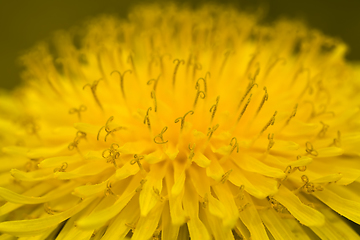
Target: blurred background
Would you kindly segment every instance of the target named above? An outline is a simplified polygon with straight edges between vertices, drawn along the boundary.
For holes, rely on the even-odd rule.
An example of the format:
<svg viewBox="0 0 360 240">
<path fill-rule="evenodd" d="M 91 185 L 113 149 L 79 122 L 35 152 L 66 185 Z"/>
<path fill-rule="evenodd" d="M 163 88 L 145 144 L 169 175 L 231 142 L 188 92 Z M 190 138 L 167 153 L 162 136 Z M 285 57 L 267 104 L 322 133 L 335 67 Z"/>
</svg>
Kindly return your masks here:
<svg viewBox="0 0 360 240">
<path fill-rule="evenodd" d="M 101 1 L 81 0 L 50 0 L 12 1 L 0 0 L 0 88 L 13 89 L 20 81 L 21 67 L 17 60 L 24 52 L 38 42 L 49 38 L 55 30 L 69 29 L 71 26 L 78 25 L 87 20 L 102 14 L 112 14 L 124 19 L 135 4 L 155 1 L 139 0 L 126 1 L 122 0 L 105 0 Z M 346 57 L 350 61 L 360 61 L 360 16 L 359 12 L 360 6 L 360 0 L 339 1 L 335 0 L 304 0 L 300 1 L 278 0 L 214 0 L 210 1 L 200 0 L 172 0 L 175 2 L 195 7 L 208 2 L 230 5 L 241 10 L 256 11 L 259 7 L 265 10 L 264 22 L 269 23 L 281 17 L 303 20 L 309 27 L 318 29 L 327 35 L 339 38 L 349 45 L 350 50 Z M 169 2 L 164 0 L 156 2 Z"/>
</svg>

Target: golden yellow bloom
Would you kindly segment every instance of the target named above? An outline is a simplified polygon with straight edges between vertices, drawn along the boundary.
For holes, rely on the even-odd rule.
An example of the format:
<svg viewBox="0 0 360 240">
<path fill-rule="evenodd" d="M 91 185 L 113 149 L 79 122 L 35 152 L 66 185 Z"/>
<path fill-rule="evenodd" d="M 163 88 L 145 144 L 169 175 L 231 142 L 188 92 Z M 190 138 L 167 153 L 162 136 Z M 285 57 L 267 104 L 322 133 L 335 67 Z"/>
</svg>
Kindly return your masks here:
<svg viewBox="0 0 360 240">
<path fill-rule="evenodd" d="M 343 56 L 346 46 L 298 23 L 282 21 L 270 27 L 260 26 L 256 17 L 217 7 L 208 7 L 195 11 L 169 6 L 165 8 L 149 6 L 137 9 L 123 23 L 108 16 L 89 23 L 81 34 L 63 33 L 56 35 L 54 46 L 40 45 L 22 58 L 26 66 L 24 85 L 12 94 L 2 94 L 0 104 L 0 142 L 2 147 L 0 171 L 0 225 L 1 239 L 146 239 L 194 239 L 317 239 L 359 239 L 358 234 L 349 226 L 346 218 L 360 225 L 360 127 L 359 68 L 345 62 Z"/>
</svg>

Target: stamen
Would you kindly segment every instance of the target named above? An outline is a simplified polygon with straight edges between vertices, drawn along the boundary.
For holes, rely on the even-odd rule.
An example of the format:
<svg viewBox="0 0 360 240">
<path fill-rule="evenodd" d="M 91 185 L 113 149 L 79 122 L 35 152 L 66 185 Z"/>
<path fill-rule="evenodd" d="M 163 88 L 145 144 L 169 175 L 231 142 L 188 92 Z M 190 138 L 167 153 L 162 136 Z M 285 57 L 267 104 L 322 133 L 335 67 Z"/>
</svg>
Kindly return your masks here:
<svg viewBox="0 0 360 240">
<path fill-rule="evenodd" d="M 122 75 L 119 71 L 115 70 L 113 72 L 112 71 L 110 75 L 111 77 L 114 72 L 115 72 L 119 74 L 120 78 L 120 86 L 122 94 L 124 99 L 126 99 L 126 97 L 124 89 L 124 77 L 127 72 L 129 72 L 131 75 L 132 71 L 130 70 L 126 70 Z"/>
<path fill-rule="evenodd" d="M 273 198 L 272 197 L 268 197 L 268 199 L 272 208 L 276 211 L 281 213 L 284 209 L 284 206 L 277 201 Z"/>
<path fill-rule="evenodd" d="M 196 73 L 196 70 L 201 70 L 202 69 L 202 65 L 200 63 L 196 63 L 194 64 L 193 73 L 193 78 L 192 76 L 193 81 L 194 81 Z"/>
<path fill-rule="evenodd" d="M 267 89 L 265 86 L 263 89 L 265 92 L 265 94 L 256 113 L 257 116 L 263 106 L 266 100 L 267 102 L 268 100 L 268 96 Z"/>
<path fill-rule="evenodd" d="M 153 190 L 154 192 L 158 197 L 160 202 L 163 202 L 164 201 L 164 197 L 161 195 L 159 189 L 155 188 L 155 186 L 153 186 Z"/>
<path fill-rule="evenodd" d="M 151 91 L 151 97 L 154 101 L 154 111 L 157 112 L 157 104 L 156 93 L 153 89 L 153 91 Z"/>
<path fill-rule="evenodd" d="M 177 122 L 181 121 L 181 126 L 180 130 L 182 131 L 184 126 L 185 120 L 185 118 L 188 114 L 193 115 L 194 113 L 194 111 L 190 110 L 189 112 L 185 113 L 183 117 L 180 117 L 175 120 L 175 123 L 179 123 Z"/>
<path fill-rule="evenodd" d="M 207 87 L 206 78 L 199 78 L 196 83 L 195 88 L 195 89 L 199 90 L 200 88 L 200 84 L 198 83 L 202 80 L 204 84 L 204 90 L 206 95 L 207 93 Z"/>
<path fill-rule="evenodd" d="M 134 62 L 133 58 L 131 54 L 130 53 L 127 61 L 127 62 L 131 64 L 133 70 L 136 77 L 137 77 L 137 73 Z"/>
<path fill-rule="evenodd" d="M 260 135 L 267 130 L 267 129 L 270 125 L 274 125 L 275 121 L 275 116 L 277 115 L 277 111 L 275 111 L 274 115 L 272 117 L 262 130 L 261 129 Z"/>
<path fill-rule="evenodd" d="M 210 114 L 212 111 L 211 120 L 211 124 L 213 120 L 217 109 L 220 97 L 219 95 L 216 99 L 216 103 L 210 108 Z"/>
<path fill-rule="evenodd" d="M 230 54 L 230 51 L 227 51 L 224 55 L 225 57 L 220 68 L 220 72 L 219 75 L 222 75 L 222 73 L 224 69 L 226 63 Z"/>
<path fill-rule="evenodd" d="M 106 159 L 108 164 L 110 162 L 114 164 L 115 167 L 117 167 L 116 160 L 117 159 L 120 157 L 120 152 L 117 151 L 117 150 L 119 147 L 119 145 L 115 143 L 114 143 L 112 144 L 111 144 L 110 148 L 103 151 L 102 153 L 102 157 Z"/>
<path fill-rule="evenodd" d="M 320 122 L 323 126 L 321 130 L 318 135 L 319 138 L 323 138 L 325 135 L 329 127 L 330 126 L 326 124 L 321 121 Z"/>
<path fill-rule="evenodd" d="M 85 139 L 87 134 L 83 132 L 79 131 L 76 133 L 76 137 L 75 137 L 73 142 L 68 145 L 68 149 L 71 151 L 75 149 L 76 147 L 76 149 L 81 156 L 81 153 L 78 148 L 78 145 L 81 139 Z"/>
<path fill-rule="evenodd" d="M 202 99 L 204 99 L 206 96 L 205 92 L 201 91 L 198 90 L 200 89 L 198 89 L 194 103 L 193 107 L 195 110 L 195 107 L 197 103 L 199 97 Z"/>
<path fill-rule="evenodd" d="M 154 81 L 153 90 L 156 91 L 156 90 L 159 79 L 161 75 L 162 74 L 160 74 L 157 79 L 150 79 L 147 83 L 147 85 L 151 85 Z"/>
<path fill-rule="evenodd" d="M 313 145 L 309 142 L 306 142 L 306 152 L 311 155 L 314 156 L 318 156 L 318 152 L 317 151 L 313 149 Z"/>
<path fill-rule="evenodd" d="M 259 86 L 255 83 L 251 83 L 249 87 L 248 86 L 247 90 L 242 98 L 239 103 L 238 108 L 240 108 L 240 107 L 247 96 L 255 85 L 256 86 L 258 87 Z"/>
<path fill-rule="evenodd" d="M 142 189 L 144 185 L 147 181 L 147 179 L 143 179 L 140 181 L 140 185 L 136 190 L 136 192 L 140 192 Z"/>
<path fill-rule="evenodd" d="M 96 102 L 101 109 L 102 111 L 103 109 L 103 108 L 97 96 L 96 91 L 97 87 L 99 83 L 102 79 L 98 79 L 100 80 L 96 80 L 91 84 L 89 84 L 89 83 L 83 86 L 83 90 L 88 86 L 90 88 L 94 98 Z"/>
<path fill-rule="evenodd" d="M 277 58 L 269 67 L 266 72 L 265 77 L 268 76 L 268 75 L 273 68 L 275 67 L 278 62 L 282 62 L 284 66 L 286 64 L 286 60 L 283 58 Z"/>
<path fill-rule="evenodd" d="M 68 164 L 67 162 L 63 162 L 60 168 L 55 168 L 53 171 L 54 173 L 59 172 L 65 172 L 66 168 L 67 170 Z"/>
<path fill-rule="evenodd" d="M 150 121 L 149 118 L 149 111 L 153 110 L 151 109 L 153 108 L 149 107 L 146 113 L 144 120 L 144 124 L 147 124 L 149 129 L 150 131 L 151 129 Z"/>
<path fill-rule="evenodd" d="M 79 105 L 81 106 L 77 109 L 78 108 L 72 108 L 69 110 L 69 114 L 72 114 L 77 113 L 78 117 L 78 118 L 81 122 L 81 112 L 85 112 L 87 109 L 88 108 L 84 105 Z"/>
<path fill-rule="evenodd" d="M 191 162 L 192 162 L 192 159 L 194 156 L 195 155 L 194 150 L 196 146 L 195 142 L 191 148 L 191 144 L 188 145 L 188 147 L 190 151 L 189 157 L 188 157 Z"/>
<path fill-rule="evenodd" d="M 234 169 L 230 169 L 230 170 L 223 174 L 221 179 L 221 183 L 225 184 L 224 183 L 226 182 L 230 175 L 233 170 Z"/>
<path fill-rule="evenodd" d="M 173 63 L 177 62 L 174 69 L 173 80 L 173 87 L 175 86 L 176 76 L 176 74 L 181 63 L 182 63 L 184 66 L 185 62 L 184 60 L 175 59 L 173 62 Z"/>
<path fill-rule="evenodd" d="M 271 151 L 270 150 L 273 146 L 275 142 L 273 141 L 274 135 L 274 133 L 270 134 L 269 132 L 268 136 L 269 142 L 267 149 L 267 151 Z"/>
<path fill-rule="evenodd" d="M 207 132 L 208 139 L 209 141 L 215 131 L 218 129 L 219 125 L 220 124 L 217 124 L 211 128 L 208 128 L 208 134 Z"/>
<path fill-rule="evenodd" d="M 209 202 L 208 198 L 208 194 L 206 193 L 205 192 L 204 199 L 201 203 L 201 205 L 205 210 L 206 208 L 207 207 Z"/>
<path fill-rule="evenodd" d="M 293 85 L 301 73 L 306 72 L 307 72 L 307 76 L 308 76 L 307 78 L 309 81 L 310 77 L 310 70 L 307 68 L 300 68 L 295 74 L 293 79 L 291 83 L 291 87 Z"/>
<path fill-rule="evenodd" d="M 52 215 L 57 214 L 55 213 L 60 213 L 61 211 L 53 209 L 48 206 L 48 203 L 44 203 L 44 210 L 47 214 Z"/>
<path fill-rule="evenodd" d="M 102 129 L 106 129 L 105 130 L 107 133 L 104 139 L 106 143 L 106 141 L 108 136 L 116 131 L 123 129 L 127 129 L 124 127 L 118 127 L 111 130 L 110 130 L 109 126 L 110 122 L 112 122 L 114 118 L 112 115 L 107 121 L 105 125 L 106 126 L 102 126 L 99 131 L 97 135 L 97 139 L 99 142 L 99 139 L 100 133 Z"/>
<path fill-rule="evenodd" d="M 296 116 L 296 115 L 298 104 L 296 104 L 293 111 L 286 122 L 284 126 L 284 127 L 288 125 L 291 119 Z"/>
<path fill-rule="evenodd" d="M 285 175 L 286 174 L 284 178 L 279 181 L 278 187 L 279 189 L 282 183 L 283 182 L 287 179 L 289 175 L 292 171 L 292 166 L 290 165 L 288 165 L 284 171 Z"/>
<path fill-rule="evenodd" d="M 135 154 L 134 157 L 135 158 L 130 161 L 131 166 L 132 164 L 133 166 L 136 162 L 139 167 L 141 171 L 142 170 L 143 170 L 142 164 L 140 163 L 140 159 L 141 161 L 144 157 L 145 156 Z"/>
<path fill-rule="evenodd" d="M 257 76 L 259 75 L 260 71 L 260 66 L 259 62 L 255 62 L 257 63 L 255 64 L 257 67 L 253 77 L 252 78 L 249 74 L 249 80 L 251 80 L 251 84 L 253 84 L 255 81 Z"/>
<path fill-rule="evenodd" d="M 333 141 L 333 144 L 337 147 L 341 147 L 341 135 L 340 131 L 337 131 L 337 139 L 336 137 Z"/>
<path fill-rule="evenodd" d="M 237 142 L 237 138 L 235 137 L 234 137 L 231 139 L 230 146 L 234 146 L 233 147 L 230 153 L 232 153 L 236 147 L 237 151 L 238 154 L 239 150 L 239 146 Z"/>
<path fill-rule="evenodd" d="M 107 196 L 112 195 L 116 196 L 114 192 L 113 192 L 111 188 L 112 188 L 112 182 L 111 184 L 110 179 L 107 183 L 107 189 L 105 191 L 105 195 Z"/>
<path fill-rule="evenodd" d="M 166 125 L 162 130 L 161 133 L 154 137 L 154 142 L 157 144 L 164 144 L 168 142 L 168 140 L 166 141 L 163 140 L 163 134 L 165 133 L 168 128 Z M 160 139 L 160 141 L 157 140 Z"/>
<path fill-rule="evenodd" d="M 237 120 L 238 123 L 245 112 L 251 100 L 252 94 L 251 94 L 247 102 L 244 106 Z"/>
<path fill-rule="evenodd" d="M 241 185 L 239 189 L 239 194 L 238 195 L 241 201 L 242 200 L 244 199 L 244 193 L 245 185 Z"/>
</svg>

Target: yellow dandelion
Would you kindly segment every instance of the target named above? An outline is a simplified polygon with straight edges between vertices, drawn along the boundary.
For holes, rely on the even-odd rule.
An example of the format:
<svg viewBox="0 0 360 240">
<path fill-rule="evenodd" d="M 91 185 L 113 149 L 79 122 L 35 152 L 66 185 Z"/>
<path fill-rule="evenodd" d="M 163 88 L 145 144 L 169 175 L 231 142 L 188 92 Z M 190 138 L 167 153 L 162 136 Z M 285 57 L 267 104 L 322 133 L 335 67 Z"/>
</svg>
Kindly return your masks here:
<svg viewBox="0 0 360 240">
<path fill-rule="evenodd" d="M 26 68 L 24 85 L 12 93 L 2 95 L 0 105 L 0 141 L 2 146 L 0 172 L 0 239 L 133 239 L 193 240 L 210 239 L 359 239 L 358 234 L 348 225 L 350 220 L 360 225 L 360 127 L 359 68 L 344 61 L 345 44 L 308 29 L 300 23 L 281 21 L 271 26 L 260 26 L 256 16 L 238 13 L 233 10 L 210 6 L 195 11 L 171 6 L 165 7 L 147 6 L 136 8 L 126 22 L 106 17 L 89 22 L 83 34 L 71 33 L 56 34 L 54 45 L 39 45 L 22 58 Z"/>
</svg>

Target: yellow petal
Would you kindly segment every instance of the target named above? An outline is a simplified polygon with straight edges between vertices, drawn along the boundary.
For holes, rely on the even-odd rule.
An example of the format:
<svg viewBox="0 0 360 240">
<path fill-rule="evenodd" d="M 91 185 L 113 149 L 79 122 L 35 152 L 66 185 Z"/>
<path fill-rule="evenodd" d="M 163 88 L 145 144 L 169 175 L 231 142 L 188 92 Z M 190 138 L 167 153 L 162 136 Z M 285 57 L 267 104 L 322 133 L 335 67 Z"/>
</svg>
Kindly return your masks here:
<svg viewBox="0 0 360 240">
<path fill-rule="evenodd" d="M 291 214 L 301 223 L 307 226 L 321 226 L 325 223 L 325 219 L 323 215 L 319 212 L 312 208 L 302 203 L 296 195 L 295 195 L 289 190 L 286 187 L 282 186 L 281 188 L 280 186 L 278 193 L 272 197 L 286 207 Z"/>
<path fill-rule="evenodd" d="M 140 169 L 138 165 L 136 164 L 131 164 L 130 162 L 126 162 L 120 169 L 116 170 L 116 179 L 120 180 L 128 177 L 134 175 L 139 172 Z"/>
<path fill-rule="evenodd" d="M 300 239 L 294 234 L 284 220 L 278 214 L 274 209 L 270 208 L 271 209 L 261 210 L 260 209 L 259 213 L 263 222 L 272 235 L 276 240 L 278 240 Z"/>
<path fill-rule="evenodd" d="M 249 155 L 245 154 L 238 154 L 240 155 L 235 158 L 234 156 L 232 159 L 233 162 L 241 168 L 249 172 L 253 172 L 256 173 L 261 174 L 264 176 L 272 177 L 277 178 L 285 178 L 285 174 L 282 169 L 281 171 L 280 169 L 271 167 L 263 163 L 257 159 Z"/>
<path fill-rule="evenodd" d="M 93 201 L 93 197 L 82 201 L 75 206 L 63 212 L 53 215 L 47 217 L 43 217 L 36 219 L 27 220 L 9 221 L 0 223 L 0 231 L 4 233 L 9 233 L 14 235 L 19 236 L 25 233 L 29 234 L 47 230 L 47 229 L 60 223 L 79 212 L 87 206 Z"/>
<path fill-rule="evenodd" d="M 325 188 L 323 191 L 317 191 L 312 194 L 335 211 L 358 224 L 360 224 L 360 203 L 350 200 L 344 198 L 338 195 L 330 190 Z"/>
<path fill-rule="evenodd" d="M 266 232 L 263 224 L 257 210 L 256 209 L 253 202 L 247 194 L 245 194 L 245 200 L 249 203 L 246 208 L 242 211 L 239 212 L 239 216 L 241 220 L 245 225 L 248 229 L 250 231 L 251 239 L 267 240 L 269 239 Z"/>
<path fill-rule="evenodd" d="M 197 194 L 194 188 L 191 184 L 187 179 L 186 184 L 186 190 L 183 201 L 183 205 L 185 213 L 189 216 L 190 219 L 187 223 L 191 239 L 204 240 L 210 240 L 211 238 L 205 226 L 200 220 L 198 215 L 199 211 L 199 203 L 193 198 L 198 195 Z"/>
<path fill-rule="evenodd" d="M 198 165 L 201 167 L 206 168 L 211 164 L 211 161 L 204 155 L 200 152 L 196 152 L 193 158 L 193 161 Z"/>
<path fill-rule="evenodd" d="M 73 182 L 69 182 L 52 191 L 41 197 L 28 196 L 20 194 L 14 192 L 4 188 L 0 188 L 0 197 L 7 201 L 12 203 L 25 204 L 37 204 L 51 201 L 52 200 L 59 198 L 70 193 L 77 184 Z"/>
<path fill-rule="evenodd" d="M 79 227 L 83 229 L 95 229 L 102 226 L 108 221 L 112 218 L 116 216 L 128 203 L 136 193 L 134 189 L 133 191 L 127 192 L 122 195 L 113 205 L 109 207 L 94 213 L 87 217 L 81 219 L 75 224 Z"/>
<path fill-rule="evenodd" d="M 131 239 L 134 240 L 138 240 L 149 239 L 153 234 L 158 226 L 162 211 L 164 204 L 159 202 L 146 216 L 141 216 L 137 224 L 133 235 Z"/>
<path fill-rule="evenodd" d="M 123 239 L 124 239 L 127 234 L 130 230 L 129 225 L 132 226 L 137 220 L 140 214 L 138 200 L 139 199 L 133 198 L 123 210 L 115 217 L 114 221 L 110 224 L 109 225 L 105 233 L 102 237 L 101 240 Z"/>
<path fill-rule="evenodd" d="M 181 225 L 176 225 L 172 223 L 170 213 L 170 209 L 169 202 L 166 202 L 164 206 L 164 208 L 162 212 L 162 233 L 161 238 L 164 239 L 177 239 L 179 234 L 180 226 Z"/>
</svg>

